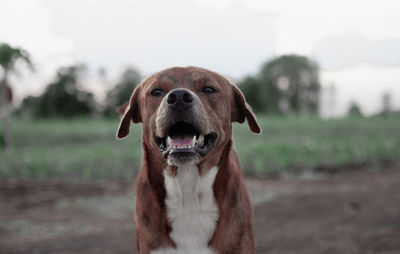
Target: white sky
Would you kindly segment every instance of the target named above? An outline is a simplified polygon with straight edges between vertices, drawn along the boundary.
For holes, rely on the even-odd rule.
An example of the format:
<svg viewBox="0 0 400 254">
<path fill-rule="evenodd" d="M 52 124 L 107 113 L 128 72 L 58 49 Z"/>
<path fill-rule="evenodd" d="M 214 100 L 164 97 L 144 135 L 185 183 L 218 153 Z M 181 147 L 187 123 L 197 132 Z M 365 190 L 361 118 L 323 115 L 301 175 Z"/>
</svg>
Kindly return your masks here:
<svg viewBox="0 0 400 254">
<path fill-rule="evenodd" d="M 322 67 L 321 78 L 323 85 L 334 83 L 336 87 L 335 110 L 324 110 L 325 114 L 344 114 L 351 99 L 359 102 L 364 112 L 371 114 L 380 110 L 380 95 L 386 91 L 392 92 L 394 105 L 400 109 L 400 17 L 400 2 L 396 0 L 337 0 L 333 1 L 309 0 L 296 1 L 282 0 L 269 1 L 263 0 L 168 0 L 69 0 L 0 0 L 0 40 L 23 47 L 30 51 L 38 70 L 33 74 L 24 73 L 23 77 L 15 79 L 14 83 L 19 97 L 39 93 L 54 75 L 54 71 L 60 66 L 78 61 L 87 63 L 93 74 L 100 67 L 106 67 L 110 78 L 114 78 L 125 65 L 135 65 L 146 75 L 167 67 L 193 65 L 205 67 L 237 79 L 256 72 L 263 61 L 281 54 L 293 53 L 306 55 L 318 61 Z M 92 81 L 92 86 L 99 85 Z"/>
</svg>

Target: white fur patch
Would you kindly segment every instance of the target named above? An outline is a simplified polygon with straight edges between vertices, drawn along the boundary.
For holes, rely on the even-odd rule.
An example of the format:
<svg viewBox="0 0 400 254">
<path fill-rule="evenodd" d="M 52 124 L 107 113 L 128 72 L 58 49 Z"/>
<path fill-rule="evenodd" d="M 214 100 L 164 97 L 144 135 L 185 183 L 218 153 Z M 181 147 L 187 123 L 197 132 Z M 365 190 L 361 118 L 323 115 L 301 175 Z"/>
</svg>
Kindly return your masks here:
<svg viewBox="0 0 400 254">
<path fill-rule="evenodd" d="M 196 164 L 178 167 L 176 176 L 169 176 L 165 173 L 165 185 L 167 193 L 166 203 L 168 220 L 171 224 L 172 229 L 170 236 L 177 246 L 176 248 L 160 249 L 150 253 L 157 254 L 214 254 L 213 250 L 209 248 L 208 244 L 212 237 L 215 229 L 218 218 L 218 207 L 215 201 L 214 195 L 212 187 L 218 168 L 214 166 L 206 175 L 200 176 Z"/>
</svg>

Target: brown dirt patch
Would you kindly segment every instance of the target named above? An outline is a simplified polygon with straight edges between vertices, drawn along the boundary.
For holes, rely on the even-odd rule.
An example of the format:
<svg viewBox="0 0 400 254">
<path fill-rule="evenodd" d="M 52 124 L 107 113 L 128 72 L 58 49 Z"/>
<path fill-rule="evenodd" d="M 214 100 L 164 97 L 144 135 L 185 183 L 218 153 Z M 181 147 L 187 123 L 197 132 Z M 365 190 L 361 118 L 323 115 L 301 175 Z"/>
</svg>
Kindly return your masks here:
<svg viewBox="0 0 400 254">
<path fill-rule="evenodd" d="M 276 180 L 265 180 L 249 179 L 247 183 L 254 207 L 255 223 L 256 253 L 375 253 L 400 253 L 400 169 L 387 169 L 382 171 L 369 172 L 365 170 L 338 173 L 332 176 L 306 180 L 287 178 Z M 133 187 L 114 183 L 109 183 L 90 185 L 18 183 L 1 183 L 0 188 L 0 253 L 136 253 L 135 249 L 134 200 Z"/>
</svg>

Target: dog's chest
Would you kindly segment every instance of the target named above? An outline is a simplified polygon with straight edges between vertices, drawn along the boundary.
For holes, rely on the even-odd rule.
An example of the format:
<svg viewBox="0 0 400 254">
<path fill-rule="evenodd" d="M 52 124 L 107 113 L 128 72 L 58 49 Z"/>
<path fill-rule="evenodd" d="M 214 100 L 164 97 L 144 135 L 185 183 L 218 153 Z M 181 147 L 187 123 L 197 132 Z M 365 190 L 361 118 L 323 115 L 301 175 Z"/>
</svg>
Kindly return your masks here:
<svg viewBox="0 0 400 254">
<path fill-rule="evenodd" d="M 196 166 L 178 167 L 177 175 L 173 177 L 165 175 L 165 185 L 167 193 L 166 202 L 167 213 L 168 219 L 171 224 L 172 229 L 170 236 L 177 246 L 173 253 L 188 253 L 209 254 L 213 253 L 208 244 L 212 237 L 215 230 L 216 224 L 218 217 L 218 207 L 215 201 L 214 195 L 212 187 L 217 171 L 217 167 L 212 168 L 206 175 L 199 176 L 198 170 Z M 172 253 L 167 251 L 163 253 Z"/>
</svg>

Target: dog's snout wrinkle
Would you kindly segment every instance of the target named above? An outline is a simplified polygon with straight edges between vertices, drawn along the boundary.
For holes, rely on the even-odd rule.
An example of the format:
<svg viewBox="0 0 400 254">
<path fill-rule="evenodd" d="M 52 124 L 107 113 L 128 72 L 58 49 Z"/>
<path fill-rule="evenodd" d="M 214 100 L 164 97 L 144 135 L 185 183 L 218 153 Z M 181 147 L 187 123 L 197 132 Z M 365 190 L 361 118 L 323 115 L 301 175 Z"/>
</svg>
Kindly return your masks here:
<svg viewBox="0 0 400 254">
<path fill-rule="evenodd" d="M 193 96 L 190 91 L 189 91 L 185 89 L 174 89 L 168 94 L 167 101 L 167 105 L 173 109 L 181 111 L 194 104 L 194 100 Z"/>
</svg>

